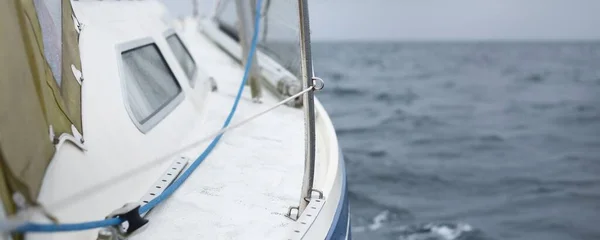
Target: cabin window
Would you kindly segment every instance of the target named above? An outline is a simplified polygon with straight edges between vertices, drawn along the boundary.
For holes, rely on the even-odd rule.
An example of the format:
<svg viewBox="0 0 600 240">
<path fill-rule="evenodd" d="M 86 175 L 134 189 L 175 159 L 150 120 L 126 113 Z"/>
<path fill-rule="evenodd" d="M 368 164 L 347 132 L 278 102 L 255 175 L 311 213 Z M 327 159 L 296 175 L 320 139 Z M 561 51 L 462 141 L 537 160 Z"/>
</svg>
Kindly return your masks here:
<svg viewBox="0 0 600 240">
<path fill-rule="evenodd" d="M 189 80 L 191 86 L 194 86 L 195 81 L 196 67 L 195 62 L 189 52 L 180 39 L 176 34 L 173 34 L 167 37 L 167 41 L 174 54 Z"/>
<path fill-rule="evenodd" d="M 122 52 L 122 65 L 124 78 L 126 97 L 130 114 L 137 123 L 138 128 L 143 132 L 148 130 L 155 125 L 169 113 L 176 105 L 180 101 L 176 101 L 183 91 L 159 50 L 156 44 L 152 43 L 146 45 Z"/>
<path fill-rule="evenodd" d="M 60 0 L 34 0 L 34 5 L 42 32 L 42 39 L 44 56 L 51 70 L 56 82 L 60 87 L 62 74 L 61 70 L 62 66 L 62 28 L 61 19 L 62 13 Z"/>
</svg>

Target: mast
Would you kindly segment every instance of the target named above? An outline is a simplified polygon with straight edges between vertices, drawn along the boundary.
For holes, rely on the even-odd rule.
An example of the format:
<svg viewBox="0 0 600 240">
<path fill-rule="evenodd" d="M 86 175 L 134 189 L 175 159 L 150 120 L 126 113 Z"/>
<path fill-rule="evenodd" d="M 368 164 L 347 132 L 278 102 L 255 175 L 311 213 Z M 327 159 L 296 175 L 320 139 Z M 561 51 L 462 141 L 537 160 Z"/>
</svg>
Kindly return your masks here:
<svg viewBox="0 0 600 240">
<path fill-rule="evenodd" d="M 240 40 L 240 45 L 242 48 L 242 59 L 244 66 L 247 64 L 247 57 L 250 50 L 254 27 L 255 11 L 256 7 L 255 0 L 247 1 L 249 0 L 236 0 L 236 10 L 238 18 L 238 25 Z M 254 54 L 252 60 L 252 64 L 250 70 L 250 77 L 247 83 L 251 86 L 251 91 L 252 99 L 257 102 L 260 101 L 261 95 L 262 97 L 262 92 L 258 75 L 258 64 L 256 54 Z M 250 2 L 251 6 L 247 6 Z"/>
<path fill-rule="evenodd" d="M 198 5 L 198 0 L 192 0 L 192 8 L 193 6 L 192 13 L 193 17 L 196 18 L 199 16 Z"/>
</svg>

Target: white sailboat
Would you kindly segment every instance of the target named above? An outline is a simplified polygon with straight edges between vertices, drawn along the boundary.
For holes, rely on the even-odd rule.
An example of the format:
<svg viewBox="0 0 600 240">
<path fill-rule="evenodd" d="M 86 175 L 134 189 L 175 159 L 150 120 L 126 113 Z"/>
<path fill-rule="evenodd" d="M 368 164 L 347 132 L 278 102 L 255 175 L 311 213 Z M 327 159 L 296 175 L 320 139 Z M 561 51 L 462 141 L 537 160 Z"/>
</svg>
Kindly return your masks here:
<svg viewBox="0 0 600 240">
<path fill-rule="evenodd" d="M 193 16 L 183 19 L 174 19 L 158 1 L 36 0 L 7 0 L 0 3 L 0 156 L 1 231 L 3 239 L 351 239 L 344 163 L 333 125 L 327 113 L 314 94 L 324 83 L 312 73 L 307 0 L 265 1 L 261 0 L 220 2 L 212 15 L 205 18 Z M 292 31 L 293 35 L 280 35 L 275 24 Z M 233 22 L 227 23 L 224 16 L 233 8 Z M 286 22 L 277 15 L 296 20 Z M 278 54 L 290 50 L 291 54 Z"/>
</svg>

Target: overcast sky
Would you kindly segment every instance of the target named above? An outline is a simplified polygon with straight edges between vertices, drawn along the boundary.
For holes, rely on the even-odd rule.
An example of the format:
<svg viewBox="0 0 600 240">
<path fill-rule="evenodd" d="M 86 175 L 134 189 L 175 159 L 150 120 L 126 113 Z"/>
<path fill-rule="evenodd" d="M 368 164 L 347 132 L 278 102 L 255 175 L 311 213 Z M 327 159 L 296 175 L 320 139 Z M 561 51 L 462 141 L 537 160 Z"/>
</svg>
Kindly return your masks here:
<svg viewBox="0 0 600 240">
<path fill-rule="evenodd" d="M 539 40 L 592 39 L 600 40 L 600 0 L 309 0 L 312 36 L 316 40 L 478 40 L 482 39 L 497 40 L 524 39 Z M 163 0 L 176 15 L 191 14 L 191 0 Z M 202 7 L 207 6 L 203 12 L 212 7 L 212 0 L 200 0 Z M 292 1 L 290 0 L 271 0 L 275 1 Z"/>
</svg>

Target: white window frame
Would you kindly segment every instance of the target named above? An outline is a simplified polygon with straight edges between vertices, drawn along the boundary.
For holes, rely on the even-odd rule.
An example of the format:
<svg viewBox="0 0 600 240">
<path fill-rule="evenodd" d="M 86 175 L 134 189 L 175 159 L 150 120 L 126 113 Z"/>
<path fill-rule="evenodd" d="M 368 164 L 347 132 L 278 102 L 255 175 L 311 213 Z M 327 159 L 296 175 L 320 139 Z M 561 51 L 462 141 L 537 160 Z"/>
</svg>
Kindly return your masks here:
<svg viewBox="0 0 600 240">
<path fill-rule="evenodd" d="M 170 63 L 165 56 L 163 49 L 161 49 L 160 44 L 152 37 L 145 37 L 142 38 L 122 43 L 117 45 L 117 62 L 119 70 L 119 75 L 121 83 L 121 91 L 125 108 L 131 120 L 138 129 L 141 132 L 145 134 L 157 125 L 171 113 L 184 99 L 184 90 L 172 67 L 172 63 Z M 124 65 L 122 57 L 122 53 L 131 50 L 145 46 L 153 43 L 157 48 L 159 53 L 165 62 L 173 77 L 177 85 L 179 85 L 180 91 L 171 101 L 154 112 L 144 123 L 140 123 L 135 117 L 133 113 L 132 108 L 128 100 L 126 83 L 127 79 L 124 69 Z"/>
<path fill-rule="evenodd" d="M 200 71 L 199 67 L 198 62 L 194 57 L 191 52 L 189 48 L 183 40 L 183 39 L 180 34 L 173 29 L 169 29 L 165 31 L 164 31 L 162 35 L 163 35 L 166 45 L 170 48 L 171 55 L 172 53 L 175 58 L 178 66 L 184 74 L 185 77 L 188 78 L 187 75 L 181 66 L 181 65 L 177 59 L 177 57 L 170 47 L 169 42 L 168 44 L 167 38 L 171 36 L 172 35 L 176 35 L 177 37 L 181 42 L 186 51 L 190 56 L 194 62 L 196 66 L 195 72 L 194 73 L 191 79 L 188 79 L 188 84 L 191 88 L 195 88 L 199 72 Z"/>
</svg>

